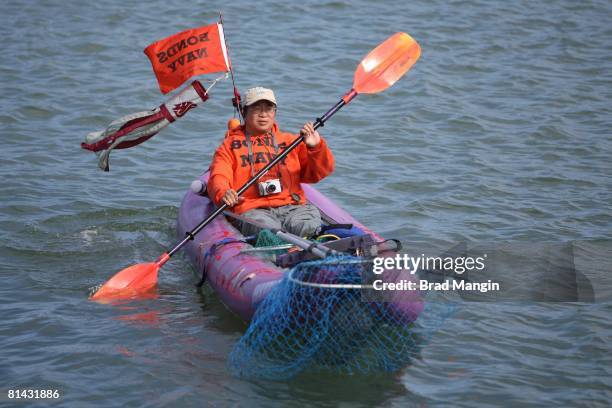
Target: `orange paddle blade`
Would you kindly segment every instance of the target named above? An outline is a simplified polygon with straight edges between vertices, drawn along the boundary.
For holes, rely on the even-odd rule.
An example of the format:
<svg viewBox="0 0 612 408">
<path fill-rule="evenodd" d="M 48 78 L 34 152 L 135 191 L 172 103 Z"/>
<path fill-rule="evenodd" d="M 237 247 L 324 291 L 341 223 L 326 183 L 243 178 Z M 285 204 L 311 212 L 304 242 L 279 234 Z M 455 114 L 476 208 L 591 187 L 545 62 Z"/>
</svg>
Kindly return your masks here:
<svg viewBox="0 0 612 408">
<path fill-rule="evenodd" d="M 133 297 L 146 292 L 156 287 L 157 283 L 158 270 L 169 260 L 171 255 L 168 253 L 163 253 L 155 262 L 151 263 L 137 264 L 122 270 L 115 275 L 107 282 L 98 289 L 89 299 L 94 300 L 117 299 L 129 297 Z"/>
<path fill-rule="evenodd" d="M 154 288 L 157 284 L 157 278 L 160 267 L 159 263 L 155 262 L 134 265 L 122 270 L 115 275 L 95 292 L 89 299 L 94 300 L 111 299 L 131 297 Z"/>
<path fill-rule="evenodd" d="M 359 65 L 354 76 L 353 89 L 358 93 L 376 93 L 384 90 L 392 85 L 408 71 L 420 56 L 421 50 L 419 45 L 412 37 L 405 33 L 400 32 L 391 36 L 368 54 Z"/>
</svg>

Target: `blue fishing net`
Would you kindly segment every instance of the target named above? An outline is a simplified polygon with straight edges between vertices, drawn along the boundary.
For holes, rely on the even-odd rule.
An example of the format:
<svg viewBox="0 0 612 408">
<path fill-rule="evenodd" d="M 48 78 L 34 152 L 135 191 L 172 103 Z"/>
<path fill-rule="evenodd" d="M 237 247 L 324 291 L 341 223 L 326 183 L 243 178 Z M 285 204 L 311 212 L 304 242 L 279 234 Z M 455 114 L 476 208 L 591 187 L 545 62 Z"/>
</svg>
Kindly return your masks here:
<svg viewBox="0 0 612 408">
<path fill-rule="evenodd" d="M 388 294 L 374 293 L 367 281 L 371 270 L 371 261 L 356 257 L 343 256 L 302 263 L 294 267 L 260 304 L 247 331 L 232 350 L 228 361 L 231 371 L 240 377 L 279 380 L 290 378 L 305 370 L 330 370 L 343 373 L 371 373 L 395 371 L 404 368 L 416 356 L 424 343 L 456 309 L 456 303 L 438 300 L 427 302 L 427 294 L 411 291 Z"/>
</svg>

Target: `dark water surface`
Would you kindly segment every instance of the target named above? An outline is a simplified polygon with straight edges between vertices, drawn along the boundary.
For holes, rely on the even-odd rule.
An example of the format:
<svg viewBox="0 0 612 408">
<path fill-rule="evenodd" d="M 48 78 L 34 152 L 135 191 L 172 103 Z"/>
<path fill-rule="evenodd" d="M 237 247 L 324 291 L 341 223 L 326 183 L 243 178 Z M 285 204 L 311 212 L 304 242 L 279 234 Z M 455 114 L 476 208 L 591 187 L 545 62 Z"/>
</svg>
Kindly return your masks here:
<svg viewBox="0 0 612 408">
<path fill-rule="evenodd" d="M 23 406 L 6 398 L 8 389 L 59 389 L 65 405 L 76 406 L 354 406 L 486 406 L 491 405 L 608 406 L 612 398 L 612 305 L 609 293 L 612 228 L 612 24 L 612 4 L 606 1 L 386 2 L 357 1 L 249 2 L 170 2 L 110 2 L 46 1 L 6 3 L 0 16 L 2 55 L 0 59 L 0 278 L 0 404 Z M 87 289 L 132 263 L 150 261 L 175 243 L 175 220 L 181 198 L 192 180 L 206 168 L 232 114 L 229 80 L 217 85 L 209 102 L 140 147 L 112 154 L 110 174 L 99 171 L 94 156 L 78 147 L 85 135 L 128 113 L 153 108 L 164 101 L 142 50 L 151 42 L 181 30 L 213 22 L 222 9 L 240 89 L 260 84 L 276 89 L 281 127 L 290 130 L 326 111 L 350 87 L 355 66 L 368 51 L 395 31 L 407 31 L 420 42 L 424 54 L 407 76 L 383 94 L 359 97 L 323 128 L 338 161 L 335 174 L 320 184 L 320 189 L 381 235 L 403 239 L 405 245 L 442 246 L 458 241 L 574 243 L 574 253 L 595 288 L 595 303 L 468 303 L 440 329 L 415 362 L 399 374 L 374 376 L 304 375 L 292 381 L 271 382 L 233 378 L 226 368 L 226 356 L 247 327 L 208 290 L 195 290 L 191 264 L 179 255 L 162 269 L 158 298 L 112 306 L 87 302 Z"/>
</svg>

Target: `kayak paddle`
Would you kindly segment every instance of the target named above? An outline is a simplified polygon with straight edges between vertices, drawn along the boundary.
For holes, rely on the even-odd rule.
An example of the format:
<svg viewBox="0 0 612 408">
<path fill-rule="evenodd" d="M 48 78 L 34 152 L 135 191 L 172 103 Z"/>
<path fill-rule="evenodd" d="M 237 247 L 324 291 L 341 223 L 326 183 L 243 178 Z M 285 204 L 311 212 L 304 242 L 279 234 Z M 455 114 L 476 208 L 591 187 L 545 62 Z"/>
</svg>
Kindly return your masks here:
<svg viewBox="0 0 612 408">
<path fill-rule="evenodd" d="M 407 34 L 399 32 L 393 35 L 386 40 L 369 53 L 361 62 L 355 71 L 352 89 L 344 95 L 336 105 L 315 121 L 314 126 L 315 130 L 320 127 L 340 109 L 361 93 L 370 94 L 381 92 L 391 86 L 408 71 L 420 56 L 420 47 L 416 41 Z M 154 262 L 133 265 L 119 272 L 97 290 L 89 299 L 95 300 L 129 297 L 149 290 L 157 286 L 157 277 L 159 269 L 180 249 L 205 227 L 228 208 L 227 204 L 223 204 L 212 213 L 191 231 L 186 233 L 185 237 L 169 251 L 163 254 Z M 282 160 L 303 141 L 304 137 L 300 134 L 286 149 L 270 162 L 237 191 L 237 196 L 241 195 L 272 167 Z"/>
</svg>

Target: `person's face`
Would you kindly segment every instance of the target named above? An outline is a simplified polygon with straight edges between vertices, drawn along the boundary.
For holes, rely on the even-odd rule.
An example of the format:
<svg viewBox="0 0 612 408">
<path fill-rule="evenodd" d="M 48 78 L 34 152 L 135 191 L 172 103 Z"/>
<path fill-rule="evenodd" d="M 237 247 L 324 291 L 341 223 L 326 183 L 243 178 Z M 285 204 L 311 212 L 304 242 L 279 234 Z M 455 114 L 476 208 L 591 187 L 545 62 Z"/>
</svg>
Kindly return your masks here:
<svg viewBox="0 0 612 408">
<path fill-rule="evenodd" d="M 257 134 L 264 133 L 272 129 L 275 118 L 276 106 L 270 101 L 263 100 L 255 103 L 255 104 L 248 106 L 245 119 L 246 126 L 248 131 L 253 134 Z"/>
</svg>

